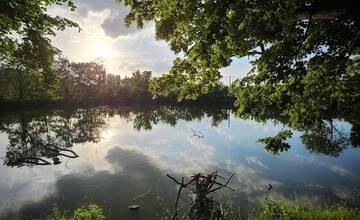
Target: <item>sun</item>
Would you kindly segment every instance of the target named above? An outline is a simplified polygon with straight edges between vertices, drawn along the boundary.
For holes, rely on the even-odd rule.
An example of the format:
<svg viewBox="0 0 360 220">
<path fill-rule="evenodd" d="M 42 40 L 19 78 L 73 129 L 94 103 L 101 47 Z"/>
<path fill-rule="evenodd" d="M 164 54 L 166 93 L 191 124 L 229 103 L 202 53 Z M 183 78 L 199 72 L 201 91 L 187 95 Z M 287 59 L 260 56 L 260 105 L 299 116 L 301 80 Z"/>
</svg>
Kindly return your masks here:
<svg viewBox="0 0 360 220">
<path fill-rule="evenodd" d="M 110 47 L 107 45 L 103 43 L 95 43 L 92 48 L 93 56 L 96 58 L 108 58 L 110 54 Z"/>
</svg>

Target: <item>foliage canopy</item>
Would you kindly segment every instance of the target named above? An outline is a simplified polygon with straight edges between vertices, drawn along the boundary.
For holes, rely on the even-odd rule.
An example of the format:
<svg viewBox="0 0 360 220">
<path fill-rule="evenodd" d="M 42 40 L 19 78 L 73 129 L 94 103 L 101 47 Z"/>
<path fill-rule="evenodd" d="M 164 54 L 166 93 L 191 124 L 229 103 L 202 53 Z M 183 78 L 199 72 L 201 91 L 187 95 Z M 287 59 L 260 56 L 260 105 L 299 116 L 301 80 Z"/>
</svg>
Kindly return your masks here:
<svg viewBox="0 0 360 220">
<path fill-rule="evenodd" d="M 29 83 L 34 85 L 30 86 L 37 95 L 29 95 L 38 98 L 42 94 L 42 98 L 53 99 L 57 98 L 56 92 L 59 86 L 58 78 L 52 69 L 54 58 L 60 51 L 51 44 L 50 37 L 55 36 L 55 31 L 61 31 L 68 27 L 75 27 L 80 29 L 77 24 L 66 18 L 47 14 L 47 8 L 51 5 L 55 4 L 60 5 L 67 5 L 71 10 L 75 10 L 75 6 L 71 0 L 0 0 L 0 65 L 5 69 L 12 72 L 13 78 L 16 77 L 19 83 L 18 87 L 21 87 L 20 100 L 26 99 L 26 91 L 25 85 Z"/>
<path fill-rule="evenodd" d="M 68 19 L 57 16 L 53 17 L 46 13 L 48 6 L 55 4 L 60 5 L 66 4 L 71 10 L 75 10 L 75 6 L 71 0 L 14 0 L 1 0 L 0 17 L 0 58 L 3 63 L 11 66 L 20 65 L 31 67 L 35 67 L 48 69 L 52 63 L 54 55 L 60 51 L 51 45 L 50 36 L 55 36 L 55 31 L 61 31 L 68 27 L 80 27 L 76 24 Z"/>
<path fill-rule="evenodd" d="M 177 58 L 168 74 L 154 80 L 151 89 L 154 94 L 167 97 L 170 93 L 175 93 L 179 99 L 195 99 L 199 94 L 206 93 L 220 77 L 219 69 L 230 65 L 233 58 L 251 57 L 253 68 L 245 77 L 233 83 L 233 94 L 237 97 L 238 113 L 262 119 L 269 112 L 277 112 L 277 115 L 286 117 L 301 126 L 302 122 L 347 113 L 359 105 L 360 94 L 358 85 L 360 81 L 359 68 L 360 22 L 355 1 L 298 0 L 294 1 L 278 0 L 271 1 L 257 0 L 228 0 L 222 1 L 194 0 L 144 1 L 118 0 L 132 9 L 125 19 L 127 25 L 136 22 L 138 27 L 142 27 L 145 21 L 154 21 L 156 28 L 156 38 L 167 41 L 174 52 L 185 54 L 184 59 Z"/>
</svg>

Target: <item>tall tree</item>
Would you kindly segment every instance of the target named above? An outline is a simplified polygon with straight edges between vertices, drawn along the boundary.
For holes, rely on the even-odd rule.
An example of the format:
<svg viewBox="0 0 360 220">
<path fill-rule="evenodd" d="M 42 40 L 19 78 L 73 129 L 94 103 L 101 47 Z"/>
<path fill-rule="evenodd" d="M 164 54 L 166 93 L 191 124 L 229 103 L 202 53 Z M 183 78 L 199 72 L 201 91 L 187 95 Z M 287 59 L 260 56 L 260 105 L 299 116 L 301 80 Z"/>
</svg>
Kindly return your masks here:
<svg viewBox="0 0 360 220">
<path fill-rule="evenodd" d="M 61 5 L 66 4 L 71 10 L 75 10 L 75 6 L 71 0 L 1 0 L 0 15 L 0 58 L 4 64 L 12 65 L 19 64 L 25 64 L 33 66 L 39 66 L 45 68 L 49 67 L 52 63 L 53 54 L 59 50 L 52 46 L 49 37 L 51 36 L 55 36 L 55 31 L 63 30 L 67 27 L 80 27 L 76 24 L 68 19 L 57 16 L 53 17 L 46 13 L 49 6 L 54 4 Z"/>
<path fill-rule="evenodd" d="M 61 5 L 67 5 L 71 10 L 75 10 L 75 6 L 71 0 L 0 0 L 0 55 L 1 65 L 10 68 L 14 69 L 19 78 L 19 82 L 24 82 L 25 72 L 32 71 L 37 72 L 41 79 L 43 98 L 48 98 L 52 99 L 56 97 L 59 88 L 57 76 L 52 69 L 52 64 L 54 59 L 54 55 L 61 52 L 52 45 L 49 37 L 54 36 L 56 31 L 61 31 L 68 27 L 75 27 L 80 28 L 77 24 L 65 18 L 57 16 L 52 16 L 46 13 L 49 6 L 54 4 Z M 23 88 L 19 88 L 20 92 L 20 99 L 23 99 Z"/>
</svg>

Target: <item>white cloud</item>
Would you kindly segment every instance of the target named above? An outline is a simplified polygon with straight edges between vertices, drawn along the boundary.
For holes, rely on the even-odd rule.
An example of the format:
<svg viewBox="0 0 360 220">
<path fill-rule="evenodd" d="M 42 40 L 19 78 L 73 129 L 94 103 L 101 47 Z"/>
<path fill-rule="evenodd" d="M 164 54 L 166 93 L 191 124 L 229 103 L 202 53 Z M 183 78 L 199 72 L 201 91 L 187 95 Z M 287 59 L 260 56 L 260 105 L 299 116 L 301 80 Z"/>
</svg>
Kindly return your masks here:
<svg viewBox="0 0 360 220">
<path fill-rule="evenodd" d="M 252 163 L 257 165 L 265 169 L 268 169 L 268 166 L 264 165 L 258 157 L 254 156 L 248 156 L 245 158 L 250 165 Z"/>
<path fill-rule="evenodd" d="M 172 65 L 172 61 L 176 56 L 169 48 L 168 44 L 164 41 L 157 41 L 155 38 L 155 28 L 153 23 L 148 23 L 144 25 L 144 29 L 140 30 L 133 25 L 129 28 L 125 27 L 123 20 L 129 10 L 112 0 L 76 0 L 74 2 L 77 7 L 76 12 L 71 12 L 68 8 L 55 5 L 48 10 L 49 14 L 61 16 L 68 18 L 79 24 L 82 30 L 79 34 L 76 29 L 68 29 L 62 32 L 58 32 L 56 37 L 53 40 L 54 45 L 60 49 L 66 57 L 75 62 L 80 62 L 101 61 L 110 73 L 130 76 L 134 70 L 151 70 L 156 75 L 166 73 Z M 241 59 L 235 59 L 231 67 L 220 69 L 224 76 L 224 81 L 227 85 L 228 76 L 231 75 L 233 79 L 243 75 L 250 69 L 248 61 Z M 96 54 L 96 49 L 103 46 L 107 48 L 107 54 Z"/>
</svg>

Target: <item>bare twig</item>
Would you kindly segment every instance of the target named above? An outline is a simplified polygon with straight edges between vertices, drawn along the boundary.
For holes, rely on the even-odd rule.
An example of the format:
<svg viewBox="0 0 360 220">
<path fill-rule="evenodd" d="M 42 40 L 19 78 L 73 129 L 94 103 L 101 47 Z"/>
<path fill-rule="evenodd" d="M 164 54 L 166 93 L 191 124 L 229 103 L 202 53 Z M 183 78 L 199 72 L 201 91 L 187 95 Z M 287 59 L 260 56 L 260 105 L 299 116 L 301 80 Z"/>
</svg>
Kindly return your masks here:
<svg viewBox="0 0 360 220">
<path fill-rule="evenodd" d="M 174 181 L 179 187 L 175 204 L 175 210 L 173 220 L 177 219 L 179 208 L 178 210 L 178 205 L 181 194 L 184 188 L 188 188 L 194 193 L 195 197 L 194 203 L 190 208 L 187 214 L 188 214 L 190 218 L 195 217 L 195 219 L 202 218 L 207 219 L 215 211 L 218 215 L 222 216 L 223 211 L 222 210 L 221 204 L 217 202 L 211 198 L 207 197 L 207 195 L 223 188 L 227 188 L 233 191 L 235 190 L 231 188 L 228 185 L 230 181 L 235 174 L 235 172 L 228 178 L 223 177 L 219 175 L 217 170 L 207 175 L 204 175 L 200 173 L 192 175 L 190 180 L 186 183 L 184 181 L 184 177 L 182 177 L 181 182 L 175 178 L 169 175 L 167 175 L 170 179 Z M 225 183 L 218 182 L 217 179 L 219 177 L 222 179 L 226 179 Z"/>
</svg>

